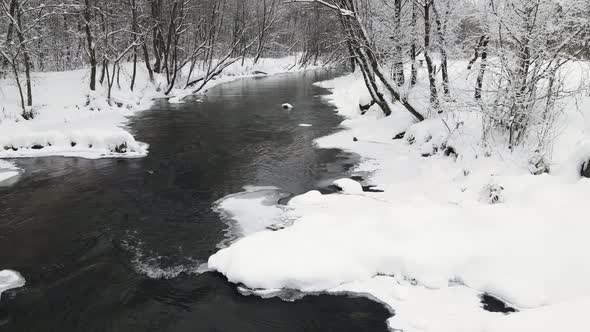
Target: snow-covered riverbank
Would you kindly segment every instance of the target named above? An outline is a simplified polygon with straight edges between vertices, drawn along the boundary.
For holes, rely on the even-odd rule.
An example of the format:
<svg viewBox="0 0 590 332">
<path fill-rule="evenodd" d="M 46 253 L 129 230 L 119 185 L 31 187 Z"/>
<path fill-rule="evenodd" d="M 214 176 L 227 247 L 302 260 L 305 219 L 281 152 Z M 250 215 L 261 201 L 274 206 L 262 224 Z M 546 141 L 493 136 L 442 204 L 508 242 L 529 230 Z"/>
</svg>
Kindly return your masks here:
<svg viewBox="0 0 590 332">
<path fill-rule="evenodd" d="M 348 182 L 341 194 L 323 195 L 316 190 L 294 198 L 283 211 L 254 200 L 250 203 L 257 214 L 273 216 L 268 225 L 279 219 L 294 221 L 292 225 L 277 231 L 265 230 L 252 233 L 209 258 L 209 268 L 221 272 L 231 281 L 265 293 L 283 288 L 314 292 L 367 294 L 389 306 L 395 314 L 388 322 L 392 330 L 415 331 L 581 331 L 585 331 L 590 321 L 584 310 L 590 306 L 590 225 L 587 221 L 585 203 L 590 194 L 590 180 L 577 177 L 577 160 L 584 155 L 584 143 L 587 138 L 588 98 L 566 101 L 583 107 L 567 107 L 561 125 L 568 133 L 557 137 L 552 161 L 553 174 L 532 175 L 527 151 L 510 153 L 499 145 L 493 152 L 481 148 L 480 119 L 475 115 L 454 112 L 416 124 L 401 108 L 384 120 L 378 110 L 371 110 L 364 116 L 359 115 L 358 102 L 364 98 L 362 78 L 350 75 L 320 84 L 333 90 L 330 99 L 347 119 L 343 123 L 344 131 L 317 140 L 320 147 L 340 148 L 360 154 L 364 158 L 355 170 L 369 184 L 376 184 L 384 193 L 360 192 Z M 481 298 L 484 294 L 491 294 L 519 311 L 508 315 L 484 310 Z M 229 207 L 227 211 L 237 222 L 249 223 L 253 219 L 251 213 Z"/>
<path fill-rule="evenodd" d="M 111 104 L 107 103 L 105 86 L 90 94 L 87 83 L 89 70 L 61 72 L 35 73 L 33 77 L 33 91 L 35 119 L 26 121 L 20 115 L 19 97 L 16 87 L 8 78 L 0 81 L 0 158 L 34 157 L 45 156 L 75 156 L 87 158 L 122 157 L 142 157 L 148 153 L 148 143 L 137 142 L 125 126 L 128 117 L 138 111 L 148 109 L 156 98 L 170 97 L 170 102 L 182 102 L 182 98 L 190 94 L 189 90 L 176 89 L 172 91 L 172 96 L 164 96 L 165 77 L 156 76 L 156 83 L 149 82 L 147 71 L 143 64 L 139 63 L 135 88 L 131 92 L 130 83 L 132 68 L 131 64 L 122 65 L 119 83 L 120 89 L 116 82 L 113 88 Z M 205 91 L 215 85 L 241 78 L 247 77 L 296 71 L 304 69 L 294 65 L 297 57 L 286 57 L 278 59 L 261 59 L 255 66 L 250 59 L 246 59 L 243 67 L 239 61 L 226 68 L 222 74 L 208 83 L 201 91 Z"/>
</svg>

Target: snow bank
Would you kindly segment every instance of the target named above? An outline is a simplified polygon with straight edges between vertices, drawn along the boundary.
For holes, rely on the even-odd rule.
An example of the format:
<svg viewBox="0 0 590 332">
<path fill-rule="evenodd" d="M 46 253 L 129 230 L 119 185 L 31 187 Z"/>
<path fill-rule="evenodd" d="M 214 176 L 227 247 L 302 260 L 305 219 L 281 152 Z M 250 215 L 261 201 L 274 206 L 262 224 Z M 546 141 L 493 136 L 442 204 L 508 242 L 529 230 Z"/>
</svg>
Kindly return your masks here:
<svg viewBox="0 0 590 332">
<path fill-rule="evenodd" d="M 126 131 L 115 126 L 106 125 L 99 130 L 94 129 L 91 123 L 87 123 L 87 130 L 80 122 L 74 126 L 63 125 L 59 130 L 54 129 L 44 130 L 38 127 L 34 121 L 6 129 L 0 139 L 0 157 L 5 158 L 55 156 L 77 156 L 91 159 L 107 157 L 142 157 L 148 154 L 148 145 L 137 141 Z"/>
<path fill-rule="evenodd" d="M 367 279 L 379 274 L 408 276 L 431 288 L 445 288 L 451 280 L 459 280 L 469 287 L 491 293 L 522 307 L 534 307 L 578 297 L 590 295 L 590 264 L 583 249 L 590 249 L 584 234 L 590 234 L 590 226 L 584 214 L 565 211 L 571 198 L 544 194 L 532 203 L 514 198 L 515 203 L 493 206 L 468 201 L 459 205 L 429 202 L 420 197 L 409 197 L 402 201 L 383 201 L 370 196 L 346 195 L 314 195 L 313 199 L 307 197 L 305 203 L 298 201 L 296 213 L 301 216 L 294 225 L 279 232 L 259 232 L 245 238 L 211 257 L 209 266 L 225 273 L 230 280 L 243 283 L 254 288 L 293 288 L 309 291 L 328 290 L 344 283 Z M 590 193 L 590 186 L 579 186 L 571 193 L 586 198 Z M 549 181 L 545 181 L 542 188 L 555 189 Z M 542 216 L 538 212 L 538 203 L 544 204 Z M 564 272 L 569 272 L 567 282 L 562 281 Z M 260 271 L 260 276 L 253 275 L 252 270 Z M 558 265 L 560 269 L 549 269 Z"/>
<path fill-rule="evenodd" d="M 0 270 L 0 299 L 3 292 L 10 289 L 21 287 L 25 285 L 25 280 L 20 273 L 12 270 Z"/>
<path fill-rule="evenodd" d="M 9 79 L 0 80 L 1 87 L 0 102 L 3 106 L 3 113 L 0 117 L 0 158 L 55 156 L 74 156 L 88 158 L 121 157 L 142 157 L 148 153 L 148 145 L 135 140 L 124 126 L 129 116 L 152 105 L 152 98 L 159 95 L 147 78 L 147 72 L 138 66 L 137 84 L 134 91 L 129 90 L 130 63 L 122 66 L 121 81 L 121 89 L 114 87 L 110 104 L 106 98 L 106 90 L 102 87 L 93 93 L 88 90 L 86 69 L 78 71 L 33 73 L 33 90 L 35 119 L 26 121 L 20 117 L 18 94 L 14 85 Z"/>
<path fill-rule="evenodd" d="M 351 292 L 366 294 L 388 305 L 396 314 L 387 322 L 393 330 L 416 331 L 544 331 L 557 330 L 580 331 L 587 328 L 588 319 L 581 309 L 590 299 L 590 224 L 587 220 L 586 202 L 590 194 L 590 180 L 573 181 L 563 177 L 544 174 L 535 177 L 528 171 L 525 153 L 508 153 L 500 149 L 492 151 L 481 145 L 481 119 L 468 113 L 458 112 L 437 117 L 416 125 L 407 113 L 398 108 L 385 120 L 374 107 L 361 117 L 358 107 L 359 95 L 365 92 L 359 77 L 351 75 L 320 84 L 334 91 L 329 98 L 348 119 L 343 122 L 344 131 L 317 140 L 318 146 L 343 148 L 364 156 L 355 171 L 370 175 L 366 180 L 377 185 L 384 193 L 361 192 L 349 181 L 340 184 L 356 195 L 324 195 L 315 191 L 293 198 L 281 215 L 294 220 L 291 226 L 274 232 L 264 231 L 252 233 L 209 257 L 209 268 L 222 273 L 231 281 L 255 289 L 295 289 L 307 292 Z M 520 311 L 509 315 L 487 312 L 482 308 L 480 296 L 485 293 L 490 294 L 516 307 Z M 501 199 L 481 200 L 485 188 L 502 188 Z"/>
</svg>

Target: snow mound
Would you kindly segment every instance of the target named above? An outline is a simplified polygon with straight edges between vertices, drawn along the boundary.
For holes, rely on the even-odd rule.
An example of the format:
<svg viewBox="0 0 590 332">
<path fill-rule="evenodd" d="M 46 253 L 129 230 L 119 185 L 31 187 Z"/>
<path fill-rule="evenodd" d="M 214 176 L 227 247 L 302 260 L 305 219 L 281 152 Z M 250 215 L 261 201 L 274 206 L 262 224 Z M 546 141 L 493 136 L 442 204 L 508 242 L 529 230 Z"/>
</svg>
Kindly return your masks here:
<svg viewBox="0 0 590 332">
<path fill-rule="evenodd" d="M 343 193 L 352 194 L 358 194 L 363 193 L 363 189 L 360 183 L 351 179 L 346 178 L 342 178 L 333 182 L 333 184 L 340 188 L 341 188 Z"/>
<path fill-rule="evenodd" d="M 25 280 L 19 272 L 11 270 L 0 270 L 0 299 L 3 292 L 10 289 L 21 287 L 25 285 Z"/>
<path fill-rule="evenodd" d="M 432 155 L 438 152 L 442 152 L 447 147 L 453 147 L 454 152 L 462 155 L 468 152 L 472 154 L 478 150 L 473 148 L 479 146 L 482 139 L 481 132 L 481 128 L 482 118 L 480 114 L 473 112 L 450 112 L 443 115 L 427 119 L 408 128 L 404 137 L 409 144 L 416 144 L 419 148 L 422 155 Z"/>
<path fill-rule="evenodd" d="M 148 145 L 135 140 L 133 136 L 123 129 L 115 127 L 102 130 L 67 130 L 18 131 L 18 127 L 12 127 L 0 139 L 0 158 L 36 157 L 49 156 L 77 156 L 91 159 L 109 157 L 142 157 L 148 154 Z"/>
<path fill-rule="evenodd" d="M 568 160 L 562 163 L 556 173 L 570 180 L 576 181 L 580 178 L 583 166 L 590 167 L 590 166 L 587 166 L 590 161 L 590 140 L 584 140 L 576 144 L 577 148 L 571 155 Z"/>
<path fill-rule="evenodd" d="M 520 332 L 524 331 L 547 332 L 563 331 L 572 332 L 587 332 L 590 325 L 590 316 L 586 313 L 590 307 L 590 297 L 586 297 L 581 299 L 569 302 L 556 304 L 529 310 L 516 315 L 510 315 L 494 321 L 490 325 L 486 332 Z"/>
<path fill-rule="evenodd" d="M 7 161 L 3 160 L 0 159 L 0 183 L 4 182 L 7 180 L 19 175 L 20 173 L 18 169 L 14 164 Z"/>
</svg>

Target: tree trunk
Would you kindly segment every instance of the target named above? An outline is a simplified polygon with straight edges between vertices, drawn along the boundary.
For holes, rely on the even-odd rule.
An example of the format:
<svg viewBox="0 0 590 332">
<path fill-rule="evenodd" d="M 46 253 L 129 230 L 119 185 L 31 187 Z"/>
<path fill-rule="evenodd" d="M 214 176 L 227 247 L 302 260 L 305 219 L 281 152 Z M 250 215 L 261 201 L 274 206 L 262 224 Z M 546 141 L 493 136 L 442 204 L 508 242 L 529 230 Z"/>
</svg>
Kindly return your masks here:
<svg viewBox="0 0 590 332">
<path fill-rule="evenodd" d="M 417 52 L 416 29 L 417 21 L 417 7 L 416 3 L 412 0 L 412 15 L 411 26 L 412 42 L 410 47 L 411 69 L 411 74 L 410 87 L 414 87 L 417 82 L 417 66 L 416 62 Z"/>
<path fill-rule="evenodd" d="M 85 5 L 83 13 L 84 17 L 84 22 L 86 37 L 89 59 L 90 64 L 91 68 L 90 83 L 90 90 L 95 92 L 96 88 L 96 67 L 97 65 L 95 47 L 93 37 L 90 24 L 92 19 L 91 12 L 90 0 L 85 0 Z"/>
<path fill-rule="evenodd" d="M 108 65 L 108 61 L 105 57 L 102 62 L 101 73 L 99 81 L 99 84 L 103 84 L 105 76 L 105 70 Z"/>
<path fill-rule="evenodd" d="M 21 103 L 22 113 L 23 118 L 27 120 L 31 119 L 30 118 L 25 105 L 25 98 L 23 93 L 19 75 L 17 65 L 13 62 L 11 64 L 15 78 L 16 83 L 19 93 Z"/>
<path fill-rule="evenodd" d="M 150 82 L 153 82 L 154 80 L 154 74 L 150 64 L 149 53 L 147 45 L 144 40 L 144 42 L 142 44 L 143 53 L 144 57 L 145 65 L 149 76 Z"/>
<path fill-rule="evenodd" d="M 132 33 L 133 43 L 137 43 L 137 11 L 136 4 L 135 0 L 131 0 L 132 18 Z M 133 64 L 132 75 L 130 85 L 130 90 L 133 91 L 134 89 L 136 77 L 137 69 L 137 46 L 133 46 Z"/>
<path fill-rule="evenodd" d="M 348 38 L 346 42 L 348 50 L 350 59 L 350 63 L 351 71 L 354 72 L 355 72 L 356 66 L 356 62 L 355 55 L 352 48 L 350 41 Z"/>
<path fill-rule="evenodd" d="M 403 57 L 403 53 L 401 39 L 401 27 L 401 18 L 402 0 L 395 0 L 394 7 L 394 23 L 395 27 L 394 38 L 395 45 L 394 66 L 394 79 L 398 86 L 402 87 L 405 83 L 404 70 Z"/>
<path fill-rule="evenodd" d="M 14 24 L 12 20 L 8 20 L 8 25 L 6 35 L 6 45 L 10 45 L 11 44 L 14 27 Z M 11 0 L 10 4 L 9 11 L 10 16 L 14 17 L 15 15 L 16 10 L 18 2 L 18 0 Z M 8 59 L 4 58 L 2 64 L 2 68 L 4 68 L 8 66 L 12 66 Z"/>
<path fill-rule="evenodd" d="M 340 15 L 340 20 L 343 27 L 348 34 L 348 38 L 352 48 L 356 55 L 355 57 L 362 72 L 365 84 L 369 93 L 375 102 L 387 117 L 391 114 L 391 109 L 389 104 L 382 93 L 379 90 L 379 88 L 375 79 L 375 74 L 369 60 L 366 49 L 368 49 L 367 45 L 363 45 L 365 41 L 357 36 L 358 30 L 356 19 L 352 19 L 346 16 Z"/>
<path fill-rule="evenodd" d="M 444 21 L 442 21 L 438 11 L 437 11 L 435 2 L 432 5 L 433 12 L 435 16 L 435 21 L 437 26 L 437 30 L 439 38 L 439 46 L 441 58 L 441 69 L 443 85 L 443 91 L 446 97 L 450 94 L 449 86 L 448 65 L 446 46 L 446 29 L 447 19 L 449 14 L 448 9 L 445 14 Z"/>
<path fill-rule="evenodd" d="M 431 4 L 430 0 L 427 0 L 423 7 L 424 23 L 424 55 L 427 66 L 429 82 L 430 92 L 430 99 L 431 107 L 438 108 L 438 95 L 437 91 L 436 82 L 435 71 L 432 59 L 430 56 L 430 35 L 431 31 L 430 26 L 430 12 Z"/>
<path fill-rule="evenodd" d="M 475 99 L 480 100 L 482 96 L 481 92 L 483 83 L 484 76 L 486 71 L 487 63 L 487 46 L 489 42 L 489 36 L 484 36 L 481 43 L 481 60 L 480 67 L 476 81 L 475 92 Z M 477 50 L 476 53 L 477 55 Z"/>
<path fill-rule="evenodd" d="M 153 71 L 157 73 L 161 73 L 162 67 L 161 63 L 163 47 L 164 44 L 161 25 L 162 25 L 161 16 L 162 4 L 162 0 L 151 0 L 151 10 L 152 18 L 155 22 L 153 29 L 152 27 L 153 41 L 153 46 L 155 61 Z"/>
<path fill-rule="evenodd" d="M 27 97 L 27 106 L 32 107 L 32 97 L 31 74 L 30 76 L 31 68 L 31 61 L 30 57 L 29 52 L 25 43 L 25 38 L 23 34 L 22 21 L 22 17 L 23 9 L 21 5 L 19 5 L 16 11 L 16 16 L 18 27 L 16 30 L 18 39 L 22 46 L 23 59 L 25 70 L 25 77 Z M 30 118 L 32 118 L 33 114 L 29 114 Z"/>
</svg>

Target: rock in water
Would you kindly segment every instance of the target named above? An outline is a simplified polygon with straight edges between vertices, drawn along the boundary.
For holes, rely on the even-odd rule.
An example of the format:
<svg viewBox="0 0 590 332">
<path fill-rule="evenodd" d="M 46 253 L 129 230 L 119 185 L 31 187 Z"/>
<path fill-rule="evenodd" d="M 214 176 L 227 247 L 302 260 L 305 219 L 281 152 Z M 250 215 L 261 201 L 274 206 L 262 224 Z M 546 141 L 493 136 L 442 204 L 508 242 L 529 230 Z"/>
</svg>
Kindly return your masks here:
<svg viewBox="0 0 590 332">
<path fill-rule="evenodd" d="M 286 110 L 289 110 L 293 108 L 293 106 L 292 105 L 288 103 L 284 103 L 283 105 L 282 103 L 282 108 Z"/>
<path fill-rule="evenodd" d="M 11 270 L 0 270 L 0 296 L 6 290 L 14 288 L 22 287 L 25 283 L 25 279 L 18 272 Z"/>
<path fill-rule="evenodd" d="M 582 176 L 586 178 L 590 178 L 590 160 L 588 161 L 583 163 L 581 167 L 580 174 Z"/>
</svg>

